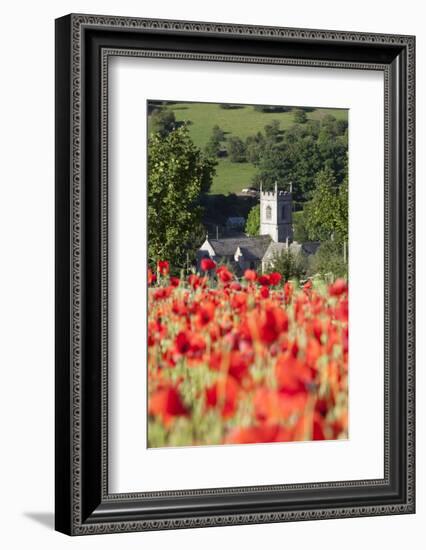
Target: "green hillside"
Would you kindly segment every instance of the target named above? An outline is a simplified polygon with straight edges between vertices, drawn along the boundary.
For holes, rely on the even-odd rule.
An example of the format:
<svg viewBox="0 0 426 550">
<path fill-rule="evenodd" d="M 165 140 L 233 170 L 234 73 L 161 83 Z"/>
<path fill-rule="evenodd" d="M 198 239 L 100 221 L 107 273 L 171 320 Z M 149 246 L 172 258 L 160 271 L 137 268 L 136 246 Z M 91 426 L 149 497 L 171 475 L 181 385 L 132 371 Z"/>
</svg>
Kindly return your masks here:
<svg viewBox="0 0 426 550">
<path fill-rule="evenodd" d="M 263 131 L 265 126 L 275 119 L 279 121 L 281 130 L 284 130 L 295 124 L 292 111 L 282 112 L 263 112 L 257 111 L 250 105 L 229 109 L 222 109 L 219 104 L 211 103 L 170 103 L 167 108 L 173 111 L 177 122 L 187 122 L 190 134 L 195 144 L 203 150 L 212 134 L 213 127 L 217 125 L 224 130 L 227 139 L 232 136 L 238 137 L 244 140 L 250 135 L 254 135 L 259 131 Z M 251 180 L 256 171 L 256 167 L 249 162 L 239 163 L 232 162 L 227 158 L 218 158 L 217 172 L 211 188 L 210 194 L 226 194 L 240 192 L 242 188 L 250 186 Z M 348 111 L 343 109 L 329 109 L 318 108 L 306 113 L 308 119 L 320 119 L 327 114 L 331 114 L 337 119 L 347 120 Z M 224 144 L 226 148 L 226 140 Z"/>
</svg>

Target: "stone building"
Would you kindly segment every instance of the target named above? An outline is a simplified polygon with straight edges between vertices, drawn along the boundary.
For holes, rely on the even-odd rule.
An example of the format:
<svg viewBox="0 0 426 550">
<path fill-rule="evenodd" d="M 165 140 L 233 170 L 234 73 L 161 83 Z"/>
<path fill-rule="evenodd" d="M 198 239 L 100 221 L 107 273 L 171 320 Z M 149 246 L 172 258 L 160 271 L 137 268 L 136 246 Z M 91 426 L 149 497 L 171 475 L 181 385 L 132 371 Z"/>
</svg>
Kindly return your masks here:
<svg viewBox="0 0 426 550">
<path fill-rule="evenodd" d="M 273 191 L 266 191 L 260 190 L 260 235 L 270 235 L 273 241 L 281 243 L 288 242 L 292 242 L 293 238 L 292 215 L 292 191 L 279 190 L 276 182 Z"/>
<path fill-rule="evenodd" d="M 234 238 L 211 239 L 208 235 L 197 253 L 197 267 L 199 271 L 201 259 L 208 257 L 217 263 L 226 263 L 232 267 L 237 274 L 241 274 L 247 269 L 254 269 L 264 271 L 270 266 L 276 256 L 287 250 L 296 253 L 301 252 L 312 253 L 317 249 L 318 243 L 308 243 L 313 245 L 308 250 L 305 245 L 293 241 L 292 211 L 293 207 L 291 186 L 289 191 L 279 190 L 276 182 L 274 191 L 260 191 L 260 235 L 255 237 L 245 236 Z"/>
</svg>

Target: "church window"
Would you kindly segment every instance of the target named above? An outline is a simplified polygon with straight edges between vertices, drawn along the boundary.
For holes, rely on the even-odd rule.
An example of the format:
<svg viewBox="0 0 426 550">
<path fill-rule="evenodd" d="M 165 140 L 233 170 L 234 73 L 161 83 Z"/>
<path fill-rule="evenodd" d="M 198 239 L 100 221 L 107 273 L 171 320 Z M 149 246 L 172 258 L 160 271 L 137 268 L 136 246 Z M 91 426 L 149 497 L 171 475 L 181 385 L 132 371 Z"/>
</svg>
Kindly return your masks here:
<svg viewBox="0 0 426 550">
<path fill-rule="evenodd" d="M 266 209 L 266 219 L 269 220 L 271 219 L 272 215 L 272 210 L 270 206 L 267 206 Z"/>
</svg>

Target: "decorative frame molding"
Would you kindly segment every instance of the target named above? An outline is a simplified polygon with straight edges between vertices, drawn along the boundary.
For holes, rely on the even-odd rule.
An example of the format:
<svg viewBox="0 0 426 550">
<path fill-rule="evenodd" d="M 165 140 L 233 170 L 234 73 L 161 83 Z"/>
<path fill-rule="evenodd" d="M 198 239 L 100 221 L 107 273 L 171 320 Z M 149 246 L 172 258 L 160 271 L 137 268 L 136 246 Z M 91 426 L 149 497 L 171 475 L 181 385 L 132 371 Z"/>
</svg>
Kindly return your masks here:
<svg viewBox="0 0 426 550">
<path fill-rule="evenodd" d="M 414 513 L 414 456 L 414 227 L 415 41 L 414 37 L 329 31 L 84 15 L 70 15 L 56 21 L 56 426 L 56 529 L 71 535 L 239 524 Z M 107 340 L 108 302 L 108 168 L 108 58 L 117 55 L 232 62 L 263 63 L 383 71 L 385 80 L 385 387 L 385 474 L 383 480 L 372 480 L 148 493 L 108 494 L 107 442 L 108 366 Z M 187 500 L 187 509 L 180 512 L 172 504 L 178 498 Z M 321 495 L 327 496 L 329 504 L 321 501 Z"/>
</svg>

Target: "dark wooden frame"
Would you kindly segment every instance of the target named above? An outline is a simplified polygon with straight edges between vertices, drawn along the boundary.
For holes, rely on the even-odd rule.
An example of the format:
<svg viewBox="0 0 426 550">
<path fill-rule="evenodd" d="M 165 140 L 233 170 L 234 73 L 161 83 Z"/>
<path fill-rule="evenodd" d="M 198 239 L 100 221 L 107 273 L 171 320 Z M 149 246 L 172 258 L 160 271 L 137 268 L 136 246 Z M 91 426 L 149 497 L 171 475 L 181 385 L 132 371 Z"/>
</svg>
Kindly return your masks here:
<svg viewBox="0 0 426 550">
<path fill-rule="evenodd" d="M 413 513 L 415 509 L 414 490 L 414 140 L 415 127 L 414 66 L 415 37 L 344 32 L 82 15 L 70 15 L 56 20 L 56 529 L 72 535 L 345 517 Z M 107 221 L 107 81 L 108 59 L 112 55 L 122 55 L 255 63 L 270 63 L 383 71 L 385 80 L 385 290 L 385 430 L 384 439 L 385 459 L 383 479 L 294 485 L 282 485 L 149 493 L 108 494 L 107 473 Z"/>
</svg>

